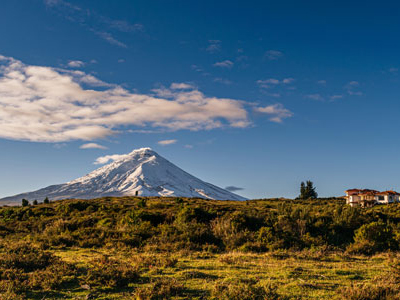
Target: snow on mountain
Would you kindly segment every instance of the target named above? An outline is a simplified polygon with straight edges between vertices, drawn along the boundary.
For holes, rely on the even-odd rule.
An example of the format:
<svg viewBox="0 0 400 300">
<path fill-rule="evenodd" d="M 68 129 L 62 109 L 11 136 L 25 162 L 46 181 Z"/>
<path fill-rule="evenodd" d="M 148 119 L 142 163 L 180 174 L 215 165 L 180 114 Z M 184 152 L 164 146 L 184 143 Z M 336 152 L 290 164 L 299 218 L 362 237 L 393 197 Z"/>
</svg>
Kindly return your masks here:
<svg viewBox="0 0 400 300">
<path fill-rule="evenodd" d="M 0 203 L 5 204 L 19 204 L 23 198 L 32 201 L 36 199 L 40 201 L 47 197 L 51 200 L 55 200 L 71 198 L 88 199 L 109 196 L 151 196 L 194 197 L 219 200 L 246 200 L 245 198 L 194 177 L 173 164 L 149 148 L 142 148 L 133 151 L 126 155 L 121 156 L 121 158 L 92 172 L 87 175 L 64 184 L 54 185 L 35 191 L 4 198 L 0 199 Z"/>
</svg>

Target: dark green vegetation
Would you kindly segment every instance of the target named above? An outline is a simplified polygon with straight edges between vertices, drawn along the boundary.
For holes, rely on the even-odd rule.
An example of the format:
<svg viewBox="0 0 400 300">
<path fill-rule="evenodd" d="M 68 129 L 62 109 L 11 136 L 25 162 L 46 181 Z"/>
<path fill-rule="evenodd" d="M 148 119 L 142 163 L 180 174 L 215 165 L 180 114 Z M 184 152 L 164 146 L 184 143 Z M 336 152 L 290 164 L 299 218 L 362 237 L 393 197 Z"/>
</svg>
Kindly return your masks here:
<svg viewBox="0 0 400 300">
<path fill-rule="evenodd" d="M 0 207 L 0 299 L 137 299 L 395 299 L 399 299 L 400 269 L 400 205 L 396 204 L 365 209 L 351 208 L 341 199 L 289 200 L 256 200 L 244 202 L 216 201 L 198 199 L 125 197 L 88 200 L 66 200 L 21 207 Z"/>
<path fill-rule="evenodd" d="M 298 198 L 303 200 L 310 199 L 314 199 L 318 198 L 318 195 L 312 181 L 309 180 L 305 182 L 307 183 L 301 182 L 300 189 L 300 194 Z"/>
</svg>

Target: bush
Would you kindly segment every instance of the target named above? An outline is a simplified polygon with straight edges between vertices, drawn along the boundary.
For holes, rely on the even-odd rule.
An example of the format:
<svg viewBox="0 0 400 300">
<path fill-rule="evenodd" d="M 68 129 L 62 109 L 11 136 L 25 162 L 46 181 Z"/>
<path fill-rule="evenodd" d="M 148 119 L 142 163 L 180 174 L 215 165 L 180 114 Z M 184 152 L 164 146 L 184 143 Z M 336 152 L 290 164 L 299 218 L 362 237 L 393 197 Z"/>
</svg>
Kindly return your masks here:
<svg viewBox="0 0 400 300">
<path fill-rule="evenodd" d="M 0 299 L 3 300 L 22 300 L 25 298 L 21 295 L 17 294 L 12 285 L 13 284 L 8 284 L 10 285 L 6 286 L 3 293 L 0 293 Z"/>
<path fill-rule="evenodd" d="M 162 278 L 154 281 L 148 286 L 138 288 L 134 294 L 134 300 L 154 300 L 171 299 L 171 297 L 179 296 L 183 293 L 184 289 L 183 285 L 175 279 L 171 278 Z"/>
<path fill-rule="evenodd" d="M 349 287 L 341 289 L 339 293 L 340 293 L 341 299 L 346 300 L 396 300 L 400 299 L 400 291 L 398 286 L 394 286 L 382 283 L 375 283 L 371 284 L 353 285 Z"/>
<path fill-rule="evenodd" d="M 48 252 L 46 252 L 28 243 L 17 243 L 19 244 L 7 246 L 6 251 L 3 255 L 0 256 L 0 267 L 7 269 L 21 269 L 25 272 L 29 272 L 34 271 L 39 269 L 43 269 L 54 263 L 59 260 L 55 256 Z"/>
<path fill-rule="evenodd" d="M 264 300 L 266 299 L 271 300 L 275 300 L 282 299 L 277 292 L 277 287 L 270 284 L 258 284 L 252 281 L 245 281 L 233 280 L 231 281 L 217 281 L 214 286 L 212 290 L 210 299 L 215 300 Z"/>
<path fill-rule="evenodd" d="M 12 292 L 18 292 L 38 290 L 50 290 L 62 287 L 64 284 L 72 282 L 76 276 L 76 270 L 73 266 L 62 261 L 48 252 L 42 250 L 27 243 L 17 243 L 19 244 L 7 246 L 4 253 L 0 258 L 0 290 L 11 293 L 9 287 Z"/>
<path fill-rule="evenodd" d="M 91 263 L 91 267 L 87 269 L 87 273 L 81 283 L 86 284 L 90 286 L 105 287 L 110 288 L 122 288 L 126 287 L 131 283 L 136 282 L 139 278 L 139 273 L 137 268 L 129 264 L 114 260 L 109 259 L 107 256 L 103 256 L 99 259 L 93 260 Z"/>
<path fill-rule="evenodd" d="M 38 270 L 28 274 L 28 285 L 30 289 L 37 290 L 49 290 L 58 289 L 73 283 L 77 283 L 76 277 L 77 273 L 76 269 L 73 265 L 63 262 L 59 262 L 52 265 L 43 270 Z"/>
<path fill-rule="evenodd" d="M 392 226 L 379 221 L 380 222 L 371 222 L 371 223 L 362 225 L 355 233 L 354 244 L 349 246 L 347 250 L 350 253 L 354 253 L 365 254 L 369 255 L 375 253 L 379 251 L 390 250 L 398 250 L 398 244 L 395 239 L 395 237 Z"/>
</svg>

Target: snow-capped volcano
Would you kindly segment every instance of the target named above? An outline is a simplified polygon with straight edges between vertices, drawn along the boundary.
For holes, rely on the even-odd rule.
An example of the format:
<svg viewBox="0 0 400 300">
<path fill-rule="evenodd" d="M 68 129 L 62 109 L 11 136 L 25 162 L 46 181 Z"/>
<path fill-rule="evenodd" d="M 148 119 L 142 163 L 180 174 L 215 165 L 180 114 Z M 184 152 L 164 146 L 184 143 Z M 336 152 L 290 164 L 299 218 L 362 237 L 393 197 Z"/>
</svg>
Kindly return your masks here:
<svg viewBox="0 0 400 300">
<path fill-rule="evenodd" d="M 36 199 L 40 201 L 47 197 L 52 200 L 72 198 L 87 199 L 108 196 L 160 196 L 183 197 L 195 197 L 219 200 L 247 200 L 240 196 L 201 180 L 189 174 L 162 157 L 154 151 L 149 148 L 141 148 L 123 156 L 119 159 L 96 170 L 82 177 L 64 184 L 54 185 L 32 192 L 25 193 L 0 199 L 0 202 L 4 204 L 19 204 L 23 198 L 31 201 Z"/>
</svg>

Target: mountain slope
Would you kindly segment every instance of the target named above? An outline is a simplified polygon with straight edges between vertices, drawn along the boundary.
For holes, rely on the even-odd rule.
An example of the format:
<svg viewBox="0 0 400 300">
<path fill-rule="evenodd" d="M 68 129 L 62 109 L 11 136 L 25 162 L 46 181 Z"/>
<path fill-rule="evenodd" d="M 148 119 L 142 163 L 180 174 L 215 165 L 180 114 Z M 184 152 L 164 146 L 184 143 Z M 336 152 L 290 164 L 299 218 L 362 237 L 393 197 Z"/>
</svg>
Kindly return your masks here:
<svg viewBox="0 0 400 300">
<path fill-rule="evenodd" d="M 41 200 L 47 197 L 52 200 L 71 198 L 75 198 L 88 199 L 107 196 L 133 196 L 133 195 L 146 196 L 198 197 L 219 200 L 245 200 L 245 198 L 213 185 L 205 182 L 189 174 L 162 157 L 149 148 L 143 148 L 133 151 L 122 158 L 100 168 L 82 177 L 64 184 L 54 185 L 32 192 L 25 193 L 0 199 L 0 202 L 4 204 L 19 204 L 22 198 L 32 201 L 36 199 Z"/>
</svg>

